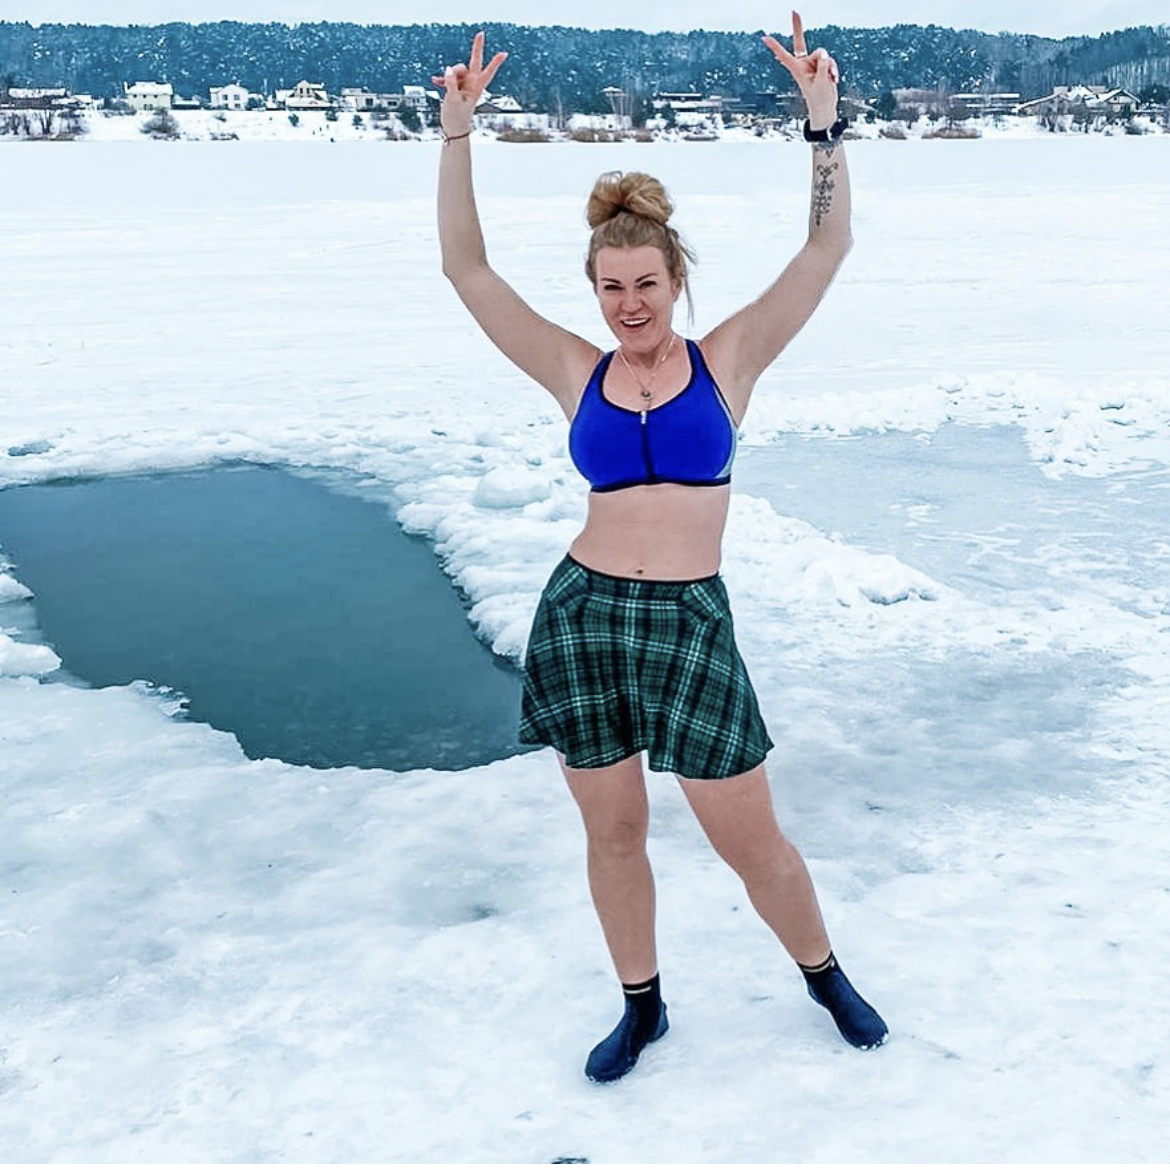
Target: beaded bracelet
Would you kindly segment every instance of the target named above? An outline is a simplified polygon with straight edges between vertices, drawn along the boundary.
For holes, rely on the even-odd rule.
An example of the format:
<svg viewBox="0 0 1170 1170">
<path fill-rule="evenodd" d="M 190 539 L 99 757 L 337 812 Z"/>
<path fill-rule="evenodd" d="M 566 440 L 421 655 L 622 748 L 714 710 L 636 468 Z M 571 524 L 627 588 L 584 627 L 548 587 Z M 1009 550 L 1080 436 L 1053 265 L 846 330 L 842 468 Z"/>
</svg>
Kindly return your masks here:
<svg viewBox="0 0 1170 1170">
<path fill-rule="evenodd" d="M 467 132 L 459 135 L 449 136 L 443 131 L 443 135 L 444 145 L 461 139 L 470 137 L 472 131 L 470 130 Z"/>
</svg>

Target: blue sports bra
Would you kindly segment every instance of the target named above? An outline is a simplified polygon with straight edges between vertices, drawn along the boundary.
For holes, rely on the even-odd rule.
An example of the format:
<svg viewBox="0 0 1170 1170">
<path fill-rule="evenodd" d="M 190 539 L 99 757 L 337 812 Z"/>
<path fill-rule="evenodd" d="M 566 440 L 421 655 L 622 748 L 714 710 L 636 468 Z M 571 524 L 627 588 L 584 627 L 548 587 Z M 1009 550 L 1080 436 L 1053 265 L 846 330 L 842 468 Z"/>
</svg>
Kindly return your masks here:
<svg viewBox="0 0 1170 1170">
<path fill-rule="evenodd" d="M 658 406 L 645 410 L 628 409 L 608 401 L 602 384 L 616 351 L 608 353 L 599 360 L 584 391 L 570 426 L 569 445 L 570 458 L 595 492 L 609 492 L 641 484 L 670 482 L 696 486 L 714 486 L 728 483 L 738 441 L 732 413 L 709 371 L 696 341 L 686 340 L 691 366 L 691 379 L 680 393 Z"/>
</svg>

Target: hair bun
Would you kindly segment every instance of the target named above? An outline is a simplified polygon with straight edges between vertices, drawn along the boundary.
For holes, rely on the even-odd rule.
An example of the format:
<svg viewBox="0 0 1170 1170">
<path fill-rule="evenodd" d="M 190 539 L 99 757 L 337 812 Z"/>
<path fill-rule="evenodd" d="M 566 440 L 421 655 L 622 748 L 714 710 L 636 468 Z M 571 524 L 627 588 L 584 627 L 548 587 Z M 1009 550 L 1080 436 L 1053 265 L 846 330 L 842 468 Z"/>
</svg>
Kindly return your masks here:
<svg viewBox="0 0 1170 1170">
<path fill-rule="evenodd" d="M 641 216 L 663 225 L 667 224 L 675 208 L 661 182 L 646 173 L 613 171 L 601 175 L 595 184 L 589 198 L 586 215 L 590 228 L 595 228 L 623 212 Z"/>
</svg>

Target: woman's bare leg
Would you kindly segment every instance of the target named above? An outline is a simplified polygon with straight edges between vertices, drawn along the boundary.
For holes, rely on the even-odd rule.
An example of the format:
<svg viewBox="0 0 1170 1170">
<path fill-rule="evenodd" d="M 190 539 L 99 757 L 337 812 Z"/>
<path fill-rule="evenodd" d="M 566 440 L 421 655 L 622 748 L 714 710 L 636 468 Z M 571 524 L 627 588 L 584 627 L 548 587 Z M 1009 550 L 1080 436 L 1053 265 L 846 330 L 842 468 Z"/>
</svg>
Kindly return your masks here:
<svg viewBox="0 0 1170 1170">
<path fill-rule="evenodd" d="M 646 848 L 649 813 L 640 754 L 604 768 L 579 769 L 568 767 L 561 752 L 557 754 L 571 792 L 581 812 L 587 836 L 588 877 L 593 900 L 619 979 L 624 984 L 634 984 L 651 979 L 657 972 L 655 936 L 655 888 Z"/>
<path fill-rule="evenodd" d="M 716 850 L 742 878 L 753 905 L 803 971 L 812 998 L 829 1011 L 843 1037 L 853 1046 L 867 1050 L 883 1044 L 889 1032 L 880 1015 L 858 994 L 833 957 L 810 876 L 798 851 L 783 835 L 776 822 L 763 764 L 737 777 L 713 780 L 679 779 L 682 789 Z"/>
<path fill-rule="evenodd" d="M 711 780 L 677 778 L 690 805 L 714 848 L 742 879 L 753 906 L 797 963 L 812 967 L 825 961 L 831 949 L 809 873 L 799 852 L 783 834 L 776 821 L 763 763 L 755 769 L 735 777 Z"/>
</svg>

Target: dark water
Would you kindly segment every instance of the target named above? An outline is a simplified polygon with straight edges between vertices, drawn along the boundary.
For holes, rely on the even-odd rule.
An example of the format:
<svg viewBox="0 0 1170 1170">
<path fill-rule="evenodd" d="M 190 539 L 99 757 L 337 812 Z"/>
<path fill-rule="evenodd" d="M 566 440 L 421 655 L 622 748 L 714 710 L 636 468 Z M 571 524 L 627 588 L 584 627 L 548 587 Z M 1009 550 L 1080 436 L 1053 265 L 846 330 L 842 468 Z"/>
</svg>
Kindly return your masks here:
<svg viewBox="0 0 1170 1170">
<path fill-rule="evenodd" d="M 459 769 L 515 754 L 520 675 L 475 638 L 463 606 L 426 541 L 404 534 L 387 508 L 277 469 L 249 467 L 164 475 L 75 481 L 0 491 L 0 548 L 30 590 L 38 626 L 70 674 L 99 687 L 143 679 L 181 691 L 189 700 L 189 717 L 235 733 L 248 755 L 317 766 Z"/>
</svg>

